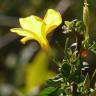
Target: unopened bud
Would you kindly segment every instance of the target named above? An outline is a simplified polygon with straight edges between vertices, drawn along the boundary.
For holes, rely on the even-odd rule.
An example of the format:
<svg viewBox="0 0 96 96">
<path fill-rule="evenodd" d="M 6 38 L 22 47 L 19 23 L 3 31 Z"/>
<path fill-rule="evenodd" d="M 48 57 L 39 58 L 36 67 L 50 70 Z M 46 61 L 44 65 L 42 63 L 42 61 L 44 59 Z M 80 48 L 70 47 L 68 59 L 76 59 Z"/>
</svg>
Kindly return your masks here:
<svg viewBox="0 0 96 96">
<path fill-rule="evenodd" d="M 89 18 L 89 12 L 87 0 L 85 0 L 83 10 L 83 21 L 85 26 L 88 27 L 89 27 L 89 21 L 90 23 Z"/>
</svg>

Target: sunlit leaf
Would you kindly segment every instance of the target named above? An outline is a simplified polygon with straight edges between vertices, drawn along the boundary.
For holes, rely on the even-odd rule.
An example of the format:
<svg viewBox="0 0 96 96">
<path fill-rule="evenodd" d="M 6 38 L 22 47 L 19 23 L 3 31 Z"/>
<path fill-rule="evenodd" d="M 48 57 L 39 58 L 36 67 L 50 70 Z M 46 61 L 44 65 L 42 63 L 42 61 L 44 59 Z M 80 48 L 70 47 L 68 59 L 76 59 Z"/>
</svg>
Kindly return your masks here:
<svg viewBox="0 0 96 96">
<path fill-rule="evenodd" d="M 48 95 L 52 96 L 50 95 L 58 89 L 54 87 L 47 87 L 49 88 L 45 88 L 39 95 L 40 96 L 50 96 Z"/>
</svg>

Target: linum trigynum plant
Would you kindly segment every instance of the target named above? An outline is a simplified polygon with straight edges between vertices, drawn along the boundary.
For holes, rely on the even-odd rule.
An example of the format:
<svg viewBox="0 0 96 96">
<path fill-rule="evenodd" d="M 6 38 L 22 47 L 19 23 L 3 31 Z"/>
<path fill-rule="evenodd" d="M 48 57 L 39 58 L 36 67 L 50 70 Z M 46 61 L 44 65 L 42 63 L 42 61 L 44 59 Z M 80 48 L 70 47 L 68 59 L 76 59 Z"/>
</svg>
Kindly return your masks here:
<svg viewBox="0 0 96 96">
<path fill-rule="evenodd" d="M 89 62 L 86 61 L 87 57 L 91 54 L 89 54 L 90 52 L 96 56 L 96 47 L 95 49 L 96 44 L 95 42 L 91 44 L 90 43 L 89 28 L 90 22 L 88 5 L 87 0 L 84 1 L 83 14 L 83 21 L 80 21 L 76 19 L 71 21 L 65 21 L 63 27 L 63 31 L 62 33 L 67 36 L 64 49 L 64 56 L 62 60 L 62 61 L 59 62 L 58 74 L 52 79 L 50 79 L 47 81 L 48 85 L 44 90 L 40 92 L 39 96 L 96 96 L 94 95 L 95 89 L 94 87 L 90 87 L 93 79 L 96 73 L 95 69 L 91 74 L 88 71 L 86 74 L 86 69 L 89 68 Z M 45 15 L 44 19 L 42 19 L 38 17 L 33 15 L 25 18 L 20 18 L 19 20 L 21 27 L 22 28 L 15 28 L 11 29 L 11 32 L 14 32 L 21 36 L 25 36 L 24 37 L 22 40 L 21 38 L 21 42 L 25 44 L 26 42 L 27 41 L 33 39 L 37 41 L 40 44 L 41 48 L 48 52 L 52 52 L 52 48 L 51 48 L 47 39 L 46 36 L 56 28 L 62 23 L 62 19 L 60 13 L 52 9 L 48 9 L 46 14 Z M 72 33 L 76 41 L 71 44 L 70 45 L 69 40 L 70 38 L 65 34 L 69 34 Z M 54 55 L 54 57 L 52 59 L 56 57 Z"/>
</svg>

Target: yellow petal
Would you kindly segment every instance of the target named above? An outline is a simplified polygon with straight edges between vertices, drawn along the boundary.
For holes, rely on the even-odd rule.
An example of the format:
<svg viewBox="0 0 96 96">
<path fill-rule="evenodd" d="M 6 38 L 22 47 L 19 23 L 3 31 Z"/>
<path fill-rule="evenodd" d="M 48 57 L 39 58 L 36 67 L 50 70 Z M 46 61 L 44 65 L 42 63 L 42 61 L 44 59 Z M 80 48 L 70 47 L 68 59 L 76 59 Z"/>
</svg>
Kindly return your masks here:
<svg viewBox="0 0 96 96">
<path fill-rule="evenodd" d="M 13 28 L 9 31 L 16 33 L 21 36 L 28 36 L 32 34 L 30 31 L 25 30 L 21 28 Z"/>
<path fill-rule="evenodd" d="M 28 36 L 23 38 L 20 40 L 24 45 L 28 40 L 33 40 L 31 39 L 37 40 L 32 36 Z"/>
<path fill-rule="evenodd" d="M 58 27 L 62 22 L 62 19 L 60 13 L 52 9 L 48 9 L 48 10 L 44 18 L 44 22 L 46 23 L 46 27 L 45 32 L 46 35 L 54 29 Z"/>
<path fill-rule="evenodd" d="M 43 20 L 40 18 L 36 16 L 33 15 L 25 18 L 20 18 L 19 20 L 20 24 L 23 29 L 28 30 L 33 32 L 39 36 L 41 36 L 41 27 L 42 29 Z"/>
<path fill-rule="evenodd" d="M 35 39 L 33 40 L 39 40 L 38 36 L 32 32 L 31 32 L 27 30 L 25 30 L 21 28 L 14 28 L 9 31 L 14 32 L 21 36 L 25 36 L 22 40 L 21 38 L 21 42 L 24 44 L 29 40 Z"/>
</svg>

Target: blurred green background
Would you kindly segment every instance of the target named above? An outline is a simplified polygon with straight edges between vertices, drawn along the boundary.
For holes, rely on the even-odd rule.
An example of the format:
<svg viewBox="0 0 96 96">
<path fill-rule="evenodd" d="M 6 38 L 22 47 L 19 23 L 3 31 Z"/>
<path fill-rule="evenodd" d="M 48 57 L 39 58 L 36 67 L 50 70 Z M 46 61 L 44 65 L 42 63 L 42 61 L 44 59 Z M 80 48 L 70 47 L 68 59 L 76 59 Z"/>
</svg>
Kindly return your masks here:
<svg viewBox="0 0 96 96">
<path fill-rule="evenodd" d="M 49 77 L 42 77 L 44 78 L 40 81 L 37 80 L 43 75 L 38 75 L 38 72 L 32 71 L 36 69 L 32 69 L 30 68 L 33 68 L 33 61 L 36 63 L 38 71 L 42 73 L 44 68 L 46 68 L 47 69 L 43 72 L 47 72 L 45 73 L 50 75 L 47 76 L 52 77 L 57 71 L 57 66 L 53 63 L 51 61 L 50 65 L 46 60 L 45 62 L 49 64 L 43 65 L 45 59 L 39 53 L 40 56 L 37 56 L 39 51 L 40 51 L 40 47 L 38 43 L 30 41 L 25 44 L 26 45 L 21 44 L 20 39 L 22 37 L 20 37 L 15 34 L 10 32 L 10 28 L 17 27 L 19 27 L 20 26 L 17 18 L 29 16 L 33 14 L 43 18 L 45 13 L 48 10 L 46 9 L 52 8 L 59 11 L 62 15 L 63 20 L 63 24 L 65 20 L 69 20 L 70 21 L 74 19 L 77 19 L 82 20 L 83 0 L 0 0 L 0 96 L 15 96 L 15 94 L 17 94 L 16 96 L 23 96 L 22 93 L 31 94 L 31 88 L 34 87 L 35 89 L 35 85 L 32 83 L 34 80 L 34 77 L 37 84 L 36 85 L 41 85 Z M 65 36 L 63 36 L 62 31 L 60 28 L 58 28 L 51 34 L 52 35 L 48 37 L 51 42 L 52 40 L 51 45 L 55 48 L 56 48 L 59 59 L 62 59 L 63 57 L 62 50 L 60 53 L 61 47 L 62 49 L 64 48 Z M 88 0 L 90 12 L 90 19 L 91 25 L 90 32 L 91 40 L 96 40 L 96 26 L 96 0 Z M 36 87 L 37 88 L 32 94 L 38 93 L 39 89 Z M 37 58 L 38 59 L 37 62 L 40 58 L 41 61 L 37 63 L 35 59 Z M 41 68 L 37 66 L 41 66 L 39 65 L 46 66 L 43 68 Z M 33 74 L 33 73 L 37 76 L 36 78 L 31 74 Z M 31 85 L 33 84 L 34 86 Z"/>
</svg>

